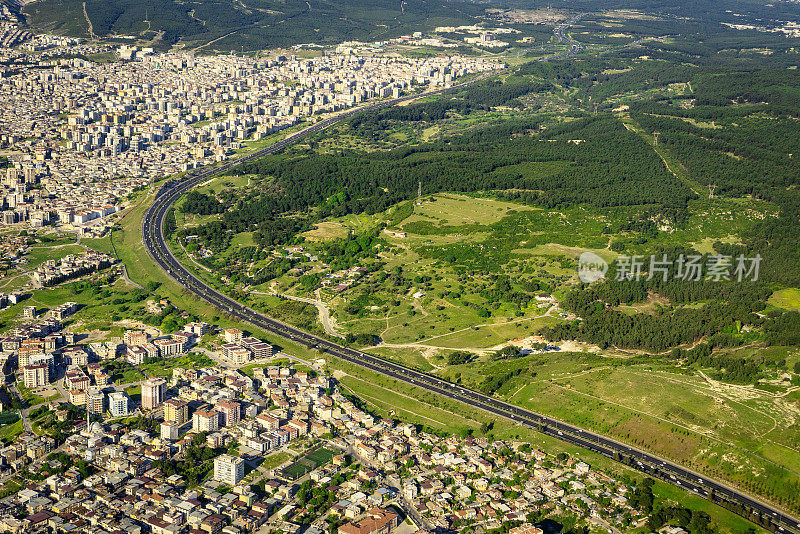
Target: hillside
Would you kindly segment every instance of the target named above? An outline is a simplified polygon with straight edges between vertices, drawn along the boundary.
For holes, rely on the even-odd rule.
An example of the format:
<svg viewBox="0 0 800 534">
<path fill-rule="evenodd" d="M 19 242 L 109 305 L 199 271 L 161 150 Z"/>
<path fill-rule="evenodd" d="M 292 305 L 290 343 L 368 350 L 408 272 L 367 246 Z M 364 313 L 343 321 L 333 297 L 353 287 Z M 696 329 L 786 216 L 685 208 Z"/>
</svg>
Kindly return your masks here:
<svg viewBox="0 0 800 534">
<path fill-rule="evenodd" d="M 206 47 L 210 50 L 251 50 L 289 46 L 300 43 L 332 44 L 351 39 L 371 40 L 384 39 L 408 32 L 439 25 L 470 23 L 483 9 L 470 3 L 436 0 L 416 0 L 409 2 L 382 0 L 367 3 L 363 0 L 216 0 L 192 1 L 142 0 L 39 0 L 25 6 L 24 11 L 30 26 L 43 31 L 87 37 L 131 36 L 153 42 L 155 46 L 166 46 L 178 43 L 188 48 Z"/>
</svg>

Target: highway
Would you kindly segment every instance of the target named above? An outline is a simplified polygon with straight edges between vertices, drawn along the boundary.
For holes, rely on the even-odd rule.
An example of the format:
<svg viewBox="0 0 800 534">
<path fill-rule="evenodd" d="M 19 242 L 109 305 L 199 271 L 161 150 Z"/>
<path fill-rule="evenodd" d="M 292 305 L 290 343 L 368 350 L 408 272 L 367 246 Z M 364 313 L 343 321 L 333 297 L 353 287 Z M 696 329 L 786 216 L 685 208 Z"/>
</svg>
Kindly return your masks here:
<svg viewBox="0 0 800 534">
<path fill-rule="evenodd" d="M 565 34 L 565 31 L 577 22 L 584 14 L 577 14 L 564 23 L 555 28 L 554 33 L 560 42 L 565 42 L 571 46 L 568 51 L 555 55 L 540 59 L 540 61 L 550 61 L 564 59 L 579 52 L 582 48 L 581 44 Z"/>
<path fill-rule="evenodd" d="M 157 192 L 154 202 L 145 214 L 142 224 L 143 241 L 149 254 L 166 273 L 194 295 L 238 319 L 297 343 L 316 348 L 344 361 L 427 390 L 528 427 L 536 429 L 547 435 L 625 463 L 651 476 L 674 484 L 720 504 L 728 503 L 742 506 L 745 510 L 741 515 L 749 519 L 754 515 L 761 518 L 763 527 L 775 532 L 800 534 L 800 521 L 751 496 L 673 463 L 625 444 L 459 386 L 430 375 L 396 364 L 313 335 L 254 311 L 212 288 L 197 278 L 177 260 L 167 245 L 163 231 L 165 218 L 171 206 L 183 194 L 198 184 L 230 169 L 234 166 L 281 150 L 311 134 L 315 133 L 359 112 L 392 105 L 421 96 L 421 94 L 378 102 L 326 119 L 271 146 L 239 159 L 230 161 L 216 167 L 189 172 L 180 182 L 167 184 Z M 474 83 L 478 78 L 455 87 Z"/>
</svg>

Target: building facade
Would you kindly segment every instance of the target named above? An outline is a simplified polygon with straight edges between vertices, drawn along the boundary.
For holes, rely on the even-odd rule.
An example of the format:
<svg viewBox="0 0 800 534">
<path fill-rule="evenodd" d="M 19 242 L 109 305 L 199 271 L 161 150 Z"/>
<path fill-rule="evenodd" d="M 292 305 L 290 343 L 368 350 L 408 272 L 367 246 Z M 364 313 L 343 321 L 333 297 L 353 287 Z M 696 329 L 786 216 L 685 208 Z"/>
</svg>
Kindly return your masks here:
<svg viewBox="0 0 800 534">
<path fill-rule="evenodd" d="M 153 409 L 160 405 L 164 400 L 166 388 L 166 382 L 162 379 L 151 379 L 142 384 L 141 390 L 142 408 L 145 409 Z"/>
<path fill-rule="evenodd" d="M 186 401 L 179 399 L 169 399 L 164 404 L 164 417 L 166 422 L 174 423 L 180 426 L 188 421 L 188 404 Z"/>
<path fill-rule="evenodd" d="M 193 416 L 193 429 L 197 432 L 213 432 L 219 430 L 219 412 L 212 410 L 197 410 Z"/>
<path fill-rule="evenodd" d="M 114 392 L 109 395 L 109 409 L 114 417 L 124 416 L 129 414 L 128 399 L 127 395 L 123 392 Z"/>
<path fill-rule="evenodd" d="M 49 365 L 43 362 L 42 364 L 30 365 L 24 368 L 23 379 L 25 387 L 30 389 L 44 386 L 49 384 Z"/>
<path fill-rule="evenodd" d="M 214 476 L 215 480 L 222 482 L 231 486 L 235 486 L 241 481 L 244 476 L 244 471 L 245 463 L 243 459 L 226 454 L 222 454 L 214 460 Z"/>
</svg>

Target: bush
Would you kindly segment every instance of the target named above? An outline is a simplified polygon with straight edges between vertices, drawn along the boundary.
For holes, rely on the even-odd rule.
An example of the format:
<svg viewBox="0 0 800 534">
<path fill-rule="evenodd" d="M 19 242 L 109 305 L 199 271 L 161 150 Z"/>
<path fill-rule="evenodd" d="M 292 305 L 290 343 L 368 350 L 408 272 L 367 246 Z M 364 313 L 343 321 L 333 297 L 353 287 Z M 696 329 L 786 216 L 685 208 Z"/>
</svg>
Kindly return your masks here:
<svg viewBox="0 0 800 534">
<path fill-rule="evenodd" d="M 474 354 L 466 351 L 456 351 L 448 355 L 447 360 L 448 365 L 458 365 L 465 364 L 473 358 Z"/>
</svg>

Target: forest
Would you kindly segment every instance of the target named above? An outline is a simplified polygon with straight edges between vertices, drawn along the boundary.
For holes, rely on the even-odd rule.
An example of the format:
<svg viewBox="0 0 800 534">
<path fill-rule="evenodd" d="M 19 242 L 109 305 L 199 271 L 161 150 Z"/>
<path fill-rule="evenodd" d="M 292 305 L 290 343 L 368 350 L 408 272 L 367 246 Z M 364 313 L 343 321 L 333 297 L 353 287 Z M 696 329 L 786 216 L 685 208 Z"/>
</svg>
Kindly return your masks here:
<svg viewBox="0 0 800 534">
<path fill-rule="evenodd" d="M 513 111 L 512 117 L 498 122 L 476 120 L 474 127 L 421 142 L 402 144 L 390 150 L 315 149 L 327 133 L 316 134 L 311 144 L 238 166 L 229 173 L 257 175 L 259 186 L 227 199 L 220 219 L 195 231 L 216 253 L 227 249 L 232 235 L 249 230 L 260 248 L 299 242 L 299 234 L 323 220 L 353 214 L 375 214 L 415 197 L 420 183 L 423 195 L 448 191 L 483 194 L 545 209 L 638 207 L 640 216 L 607 230 L 626 236 L 609 241 L 610 250 L 617 252 L 658 239 L 661 223 L 682 230 L 690 219 L 690 207 L 711 185 L 716 196 L 741 198 L 748 196 L 768 201 L 779 207 L 778 216 L 753 221 L 735 243 L 713 243 L 715 252 L 732 256 L 762 256 L 760 281 L 744 284 L 659 279 L 603 284 L 573 288 L 564 295 L 563 306 L 584 321 L 558 324 L 544 331 L 550 339 L 577 339 L 601 345 L 659 352 L 716 336 L 714 346 L 734 346 L 745 338 L 728 330 L 734 325 L 762 330 L 765 344 L 797 344 L 798 313 L 767 309 L 767 300 L 776 287 L 800 286 L 796 259 L 800 254 L 800 237 L 794 228 L 800 216 L 799 171 L 800 138 L 794 135 L 800 105 L 798 80 L 779 56 L 755 63 L 752 57 L 725 53 L 736 41 L 731 32 L 713 31 L 701 24 L 674 41 L 653 40 L 642 43 L 636 53 L 652 53 L 655 60 L 633 60 L 627 48 L 563 61 L 523 63 L 502 81 L 488 80 L 433 100 L 360 114 L 349 120 L 344 131 L 363 139 L 385 138 L 396 127 L 440 124 L 456 117 L 475 117 L 499 107 Z M 495 273 L 510 252 L 501 246 L 494 255 L 479 254 L 461 244 L 419 247 L 419 253 L 465 272 Z M 331 243 L 322 257 L 338 269 L 371 257 L 376 236 L 354 235 Z M 531 303 L 531 292 L 501 277 L 480 293 L 488 303 L 510 302 L 522 310 Z M 482 224 L 456 228 L 416 220 L 407 229 L 421 235 L 501 231 Z M 568 95 L 569 109 L 554 120 L 527 97 L 561 92 Z M 672 174 L 645 136 L 659 131 L 659 143 L 685 167 L 689 181 Z M 641 302 L 656 294 L 670 302 L 652 314 L 623 314 L 615 307 Z M 219 200 L 198 194 L 188 198 L 183 209 L 200 214 L 219 213 Z M 630 99 L 623 113 L 613 112 L 609 97 L 643 90 L 649 96 Z M 656 254 L 697 254 L 688 244 L 676 244 L 651 251 Z M 637 21 L 631 31 L 647 33 L 660 23 Z M 259 281 L 286 271 L 284 267 L 261 269 Z M 751 368 L 732 373 L 732 380 L 754 380 Z M 738 43 L 747 45 L 760 37 L 742 33 Z M 766 41 L 788 52 L 785 42 L 766 36 Z M 484 305 L 473 305 L 481 318 L 492 314 Z M 702 45 L 692 46 L 701 32 L 710 32 Z M 555 172 L 537 172 L 537 164 L 547 164 Z M 357 315 L 363 307 L 355 301 L 350 308 Z M 302 283 L 312 285 L 319 280 L 306 277 Z"/>
<path fill-rule="evenodd" d="M 228 0 L 209 0 L 189 4 L 156 0 L 87 0 L 85 4 L 87 17 L 91 20 L 93 31 L 98 36 L 142 34 L 146 38 L 160 37 L 155 43 L 165 48 L 180 41 L 201 44 L 213 41 L 216 50 L 256 50 L 291 46 L 300 43 L 336 44 L 353 39 L 372 40 L 397 36 L 438 24 L 471 24 L 482 9 L 469 2 L 454 0 L 439 2 L 424 0 L 402 6 L 389 0 L 365 2 L 361 0 L 329 0 L 317 2 L 312 10 L 306 0 L 247 0 L 243 2 Z M 53 31 L 88 38 L 88 27 L 84 17 L 83 2 L 78 0 L 42 0 L 25 6 L 24 12 L 30 24 Z"/>
<path fill-rule="evenodd" d="M 548 91 L 554 88 L 549 82 L 535 82 L 526 77 L 512 76 L 502 82 L 495 80 L 483 80 L 450 97 L 419 103 L 413 103 L 407 106 L 386 108 L 374 113 L 359 114 L 348 122 L 357 135 L 367 138 L 379 138 L 387 133 L 392 121 L 415 122 L 432 122 L 439 121 L 447 117 L 449 113 L 467 114 L 476 111 L 487 111 L 497 106 L 524 107 L 518 98 L 531 93 Z"/>
<path fill-rule="evenodd" d="M 225 211 L 225 206 L 214 197 L 210 195 L 204 194 L 193 190 L 187 194 L 181 208 L 184 213 L 203 215 L 217 214 Z"/>
<path fill-rule="evenodd" d="M 232 170 L 232 174 L 258 174 L 273 180 L 275 189 L 288 196 L 296 207 L 321 206 L 318 217 L 339 216 L 351 213 L 377 213 L 401 201 L 414 197 L 421 181 L 423 194 L 445 191 L 527 190 L 534 193 L 537 204 L 548 207 L 586 203 L 603 206 L 656 204 L 668 209 L 683 209 L 694 193 L 669 174 L 661 161 L 636 134 L 630 132 L 614 117 L 587 117 L 534 135 L 529 133 L 532 125 L 529 121 L 514 121 L 419 146 L 401 148 L 385 152 L 346 152 L 341 155 L 319 154 L 285 155 L 244 164 Z M 559 174 L 548 176 L 525 176 L 506 168 L 526 162 L 563 162 L 569 164 Z M 343 201 L 333 206 L 326 200 L 339 194 Z"/>
</svg>

